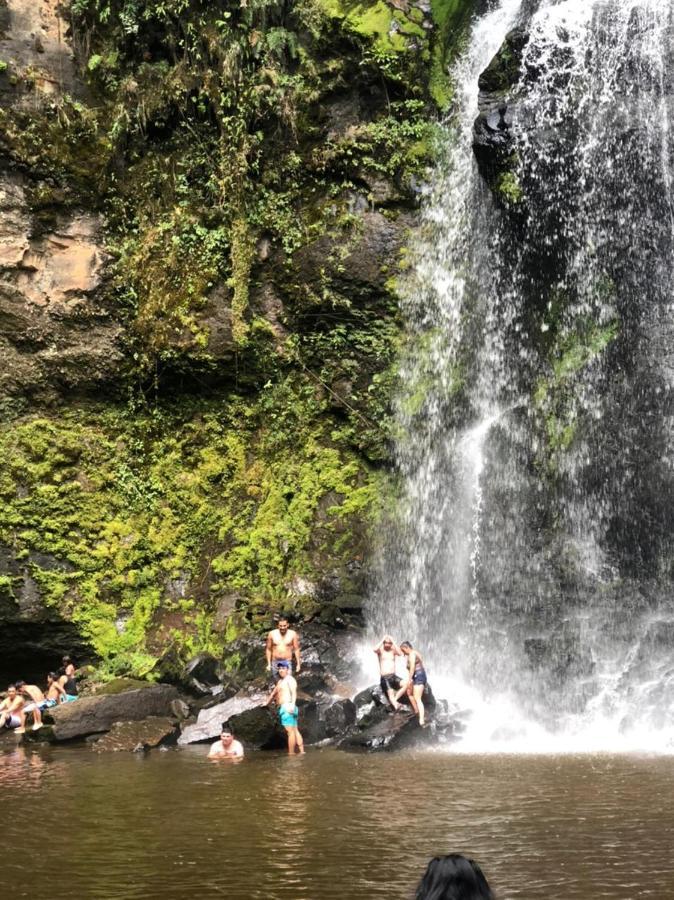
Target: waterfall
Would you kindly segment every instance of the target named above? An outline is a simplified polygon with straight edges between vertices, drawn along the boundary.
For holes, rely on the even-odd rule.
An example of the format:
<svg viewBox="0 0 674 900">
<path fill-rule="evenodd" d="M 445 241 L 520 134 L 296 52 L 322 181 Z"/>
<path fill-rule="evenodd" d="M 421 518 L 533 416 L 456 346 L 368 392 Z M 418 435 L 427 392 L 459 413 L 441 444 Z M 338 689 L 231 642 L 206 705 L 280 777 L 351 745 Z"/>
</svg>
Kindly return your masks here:
<svg viewBox="0 0 674 900">
<path fill-rule="evenodd" d="M 442 152 L 426 200 L 403 300 L 409 331 L 395 410 L 400 501 L 387 527 L 368 613 L 373 630 L 388 629 L 420 646 L 438 692 L 474 712 L 465 747 L 670 748 L 674 731 L 674 234 L 671 119 L 674 112 L 674 4 L 669 0 L 568 0 L 538 3 L 503 0 L 474 21 L 465 52 L 454 67 L 456 94 L 453 112 L 443 127 Z M 475 149 L 478 109 L 494 144 Z"/>
</svg>

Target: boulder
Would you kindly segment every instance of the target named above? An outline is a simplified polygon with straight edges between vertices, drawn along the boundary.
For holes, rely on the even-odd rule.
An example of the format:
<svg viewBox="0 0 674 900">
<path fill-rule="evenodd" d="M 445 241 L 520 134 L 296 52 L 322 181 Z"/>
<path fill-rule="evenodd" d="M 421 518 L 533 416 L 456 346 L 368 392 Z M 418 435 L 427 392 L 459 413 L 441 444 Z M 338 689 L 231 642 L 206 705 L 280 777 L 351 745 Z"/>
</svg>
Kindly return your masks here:
<svg viewBox="0 0 674 900">
<path fill-rule="evenodd" d="M 325 710 L 323 714 L 326 736 L 331 737 L 341 736 L 347 733 L 356 723 L 356 705 L 349 699 L 342 699 L 333 703 Z"/>
<path fill-rule="evenodd" d="M 176 737 L 177 727 L 175 720 L 167 717 L 153 716 L 140 721 L 115 723 L 107 734 L 95 742 L 94 749 L 99 752 L 110 751 L 114 752 L 147 750 L 172 741 Z"/>
<path fill-rule="evenodd" d="M 49 711 L 49 715 L 53 722 L 53 734 L 56 741 L 69 740 L 107 731 L 117 722 L 142 720 L 152 716 L 171 716 L 171 703 L 178 697 L 176 688 L 170 685 L 146 685 L 144 688 L 111 695 L 99 695 L 81 698 L 75 702 L 63 704 Z"/>
<path fill-rule="evenodd" d="M 261 705 L 266 701 L 267 695 L 262 692 L 254 692 L 250 693 L 242 691 L 225 701 L 200 710 L 196 722 L 184 727 L 177 744 L 184 745 L 212 740 L 220 734 L 223 723 L 230 722 L 238 715 Z"/>
<path fill-rule="evenodd" d="M 429 727 L 421 729 L 416 719 L 408 713 L 397 713 L 362 730 L 358 730 L 341 741 L 339 745 L 341 749 L 358 751 L 391 751 L 411 748 L 417 746 L 428 746 L 437 743 L 437 738 L 434 730 Z"/>
<path fill-rule="evenodd" d="M 258 705 L 231 716 L 227 721 L 237 738 L 243 742 L 245 746 L 257 749 L 278 749 L 286 746 L 286 735 L 284 730 L 280 725 L 276 710 L 263 705 Z"/>
<path fill-rule="evenodd" d="M 327 730 L 324 717 L 324 710 L 321 704 L 313 700 L 298 700 L 299 720 L 299 728 L 304 740 L 305 744 L 314 744 L 325 740 L 328 736 Z"/>
</svg>

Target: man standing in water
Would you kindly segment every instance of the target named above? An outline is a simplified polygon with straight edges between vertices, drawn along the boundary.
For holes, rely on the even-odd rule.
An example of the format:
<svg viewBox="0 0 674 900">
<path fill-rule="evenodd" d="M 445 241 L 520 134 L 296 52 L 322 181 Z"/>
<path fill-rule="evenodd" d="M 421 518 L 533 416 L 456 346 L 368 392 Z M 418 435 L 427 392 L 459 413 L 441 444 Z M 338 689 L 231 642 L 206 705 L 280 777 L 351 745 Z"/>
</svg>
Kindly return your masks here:
<svg viewBox="0 0 674 900">
<path fill-rule="evenodd" d="M 288 741 L 288 754 L 293 755 L 297 746 L 299 754 L 305 753 L 303 739 L 298 728 L 297 683 L 295 679 L 290 673 L 289 663 L 285 660 L 279 660 L 277 668 L 279 679 L 272 691 L 267 701 L 267 706 L 273 701 L 277 702 L 281 725 L 285 728 Z"/>
<path fill-rule="evenodd" d="M 400 680 L 396 674 L 396 657 L 402 657 L 403 653 L 390 635 L 384 635 L 380 643 L 373 649 L 379 660 L 381 690 L 387 698 L 394 711 L 398 710 L 400 705 L 397 701 L 396 693 L 400 687 Z"/>
<path fill-rule="evenodd" d="M 279 663 L 283 661 L 289 668 L 289 673 L 292 678 L 292 658 L 294 654 L 296 665 L 296 675 L 301 672 L 300 646 L 297 632 L 289 628 L 288 618 L 282 617 L 278 621 L 278 627 L 268 634 L 266 646 L 267 671 L 271 672 L 275 683 L 279 682 Z"/>
<path fill-rule="evenodd" d="M 220 739 L 211 745 L 208 757 L 216 759 L 242 759 L 244 755 L 244 750 L 242 745 L 239 741 L 235 739 L 231 730 L 228 726 L 223 725 L 221 733 Z"/>
</svg>

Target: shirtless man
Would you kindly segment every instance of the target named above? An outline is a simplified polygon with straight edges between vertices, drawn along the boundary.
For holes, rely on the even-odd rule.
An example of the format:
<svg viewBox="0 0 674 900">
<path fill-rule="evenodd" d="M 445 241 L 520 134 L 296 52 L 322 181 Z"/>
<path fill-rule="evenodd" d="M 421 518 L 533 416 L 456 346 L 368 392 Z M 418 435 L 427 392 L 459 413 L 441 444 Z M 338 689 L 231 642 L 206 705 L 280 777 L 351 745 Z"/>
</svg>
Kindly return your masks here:
<svg viewBox="0 0 674 900">
<path fill-rule="evenodd" d="M 52 707 L 62 702 L 66 702 L 66 691 L 61 685 L 55 672 L 50 672 L 47 676 L 47 687 L 46 708 Z"/>
<path fill-rule="evenodd" d="M 37 730 L 42 727 L 42 721 L 41 710 L 47 707 L 47 702 L 44 694 L 37 685 L 29 685 L 22 681 L 16 683 L 17 691 L 28 701 L 23 708 L 24 714 L 32 713 L 33 717 L 33 730 Z"/>
<path fill-rule="evenodd" d="M 379 660 L 381 690 L 385 695 L 394 711 L 400 708 L 396 693 L 399 689 L 401 683 L 396 673 L 396 657 L 402 657 L 403 653 L 390 635 L 384 635 L 379 644 L 373 649 Z"/>
<path fill-rule="evenodd" d="M 278 660 L 278 671 L 279 679 L 272 691 L 267 701 L 268 706 L 273 700 L 277 703 L 281 725 L 286 729 L 288 743 L 288 754 L 293 755 L 297 746 L 299 754 L 305 753 L 303 739 L 298 728 L 297 683 L 295 679 L 290 673 L 290 663 L 286 660 Z"/>
<path fill-rule="evenodd" d="M 24 699 L 17 690 L 16 686 L 12 684 L 8 687 L 7 696 L 0 704 L 0 728 L 5 727 L 14 729 L 15 733 L 20 734 L 25 733 L 25 722 Z"/>
<path fill-rule="evenodd" d="M 289 673 L 292 677 L 292 658 L 294 654 L 296 665 L 296 675 L 301 672 L 300 646 L 297 632 L 290 628 L 287 618 L 283 617 L 278 620 L 278 627 L 269 632 L 266 643 L 267 671 L 271 672 L 275 683 L 279 682 L 278 664 L 282 661 L 286 662 L 289 667 Z"/>
<path fill-rule="evenodd" d="M 229 727 L 223 725 L 221 733 L 220 739 L 211 745 L 208 757 L 215 759 L 231 759 L 233 760 L 242 759 L 244 755 L 244 750 L 242 745 L 239 741 L 235 739 Z"/>
</svg>

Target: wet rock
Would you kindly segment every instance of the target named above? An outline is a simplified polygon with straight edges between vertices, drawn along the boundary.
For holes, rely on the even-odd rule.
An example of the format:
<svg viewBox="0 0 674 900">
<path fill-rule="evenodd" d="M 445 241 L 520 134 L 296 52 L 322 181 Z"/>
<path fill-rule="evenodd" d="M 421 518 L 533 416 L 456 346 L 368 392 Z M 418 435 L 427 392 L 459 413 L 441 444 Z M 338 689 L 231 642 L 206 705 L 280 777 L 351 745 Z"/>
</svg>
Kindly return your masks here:
<svg viewBox="0 0 674 900">
<path fill-rule="evenodd" d="M 356 724 L 356 705 L 349 699 L 343 699 L 335 702 L 326 709 L 323 714 L 326 736 L 331 737 L 343 735 Z"/>
<path fill-rule="evenodd" d="M 55 740 L 53 726 L 45 724 L 41 729 L 34 731 L 29 727 L 24 735 L 16 735 L 16 738 L 23 738 L 23 743 L 30 744 L 34 744 L 49 743 Z"/>
<path fill-rule="evenodd" d="M 212 688 L 221 686 L 221 681 L 225 673 L 221 663 L 215 657 L 208 653 L 200 653 L 186 664 L 184 671 L 184 679 L 188 684 L 196 686 L 200 692 L 212 692 Z"/>
<path fill-rule="evenodd" d="M 142 720 L 152 716 L 169 716 L 171 712 L 171 702 L 178 697 L 176 688 L 170 685 L 147 685 L 141 689 L 110 695 L 100 695 L 81 698 L 75 702 L 63 704 L 44 713 L 53 721 L 54 740 L 58 741 L 69 740 L 107 731 L 117 722 Z"/>
<path fill-rule="evenodd" d="M 304 740 L 306 744 L 313 744 L 318 743 L 328 738 L 328 734 L 324 717 L 322 705 L 314 700 L 298 700 L 299 720 L 299 728 Z"/>
<path fill-rule="evenodd" d="M 215 702 L 220 702 L 233 696 L 241 689 L 241 682 L 225 672 L 222 662 L 210 654 L 206 653 L 199 654 L 186 664 L 181 659 L 175 648 L 169 648 L 157 663 L 153 671 L 161 680 L 179 687 L 194 696 L 207 698 L 209 702 L 215 697 Z"/>
<path fill-rule="evenodd" d="M 107 734 L 95 742 L 94 749 L 99 752 L 110 752 L 147 750 L 172 741 L 176 737 L 177 727 L 175 720 L 167 717 L 150 717 L 140 721 L 115 723 Z"/>
<path fill-rule="evenodd" d="M 225 701 L 201 710 L 198 715 L 196 723 L 184 727 L 177 744 L 184 745 L 215 739 L 220 733 L 223 724 L 232 721 L 234 717 L 260 706 L 266 701 L 268 695 L 262 692 L 242 692 Z"/>
<path fill-rule="evenodd" d="M 355 696 L 353 701 L 355 708 L 357 721 L 360 729 L 364 729 L 383 721 L 393 712 L 378 684 L 360 692 Z"/>
<path fill-rule="evenodd" d="M 346 750 L 365 751 L 393 751 L 434 745 L 438 743 L 437 733 L 430 726 L 421 729 L 416 718 L 406 713 L 397 713 L 362 730 L 355 732 L 340 742 L 339 747 Z"/>
<path fill-rule="evenodd" d="M 190 709 L 187 703 L 179 698 L 171 701 L 171 712 L 174 717 L 180 721 L 187 720 L 190 714 Z"/>
<path fill-rule="evenodd" d="M 480 76 L 478 83 L 480 91 L 478 101 L 479 113 L 474 125 L 473 148 L 480 172 L 499 198 L 501 181 L 513 168 L 513 145 L 512 129 L 516 114 L 516 100 L 513 92 L 519 80 L 524 49 L 528 41 L 528 34 L 523 28 L 515 28 L 507 35 L 500 49 Z"/>
<path fill-rule="evenodd" d="M 286 746 L 287 740 L 285 731 L 281 726 L 275 708 L 271 710 L 268 706 L 258 704 L 233 715 L 225 720 L 236 736 L 240 740 L 248 747 L 267 750 L 280 748 Z"/>
</svg>

